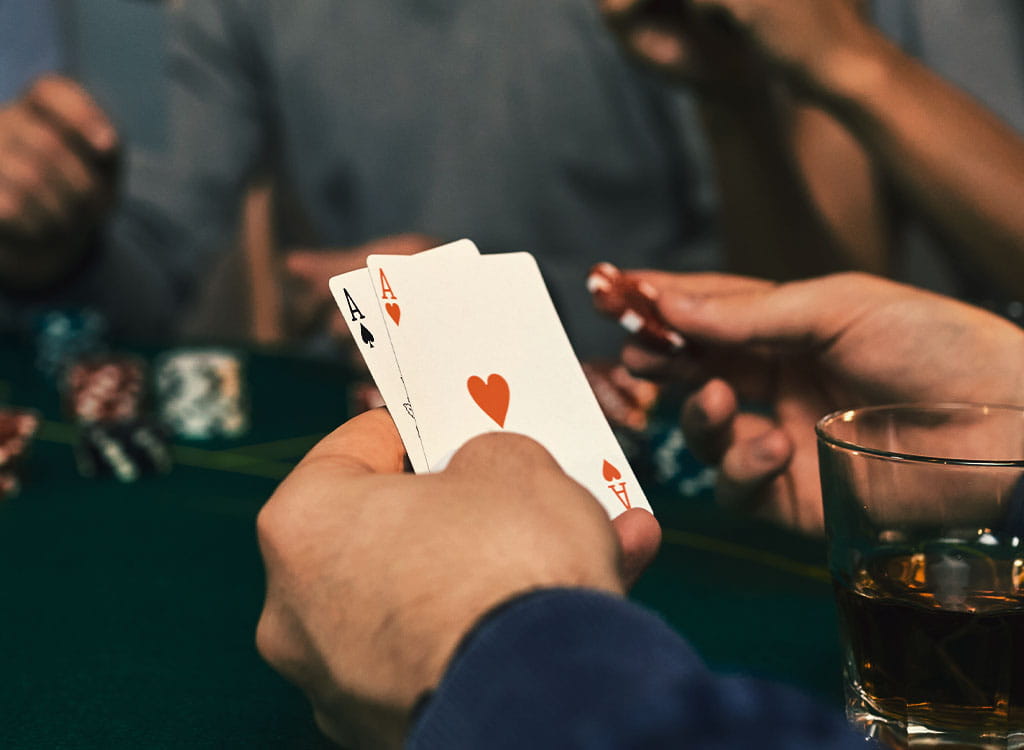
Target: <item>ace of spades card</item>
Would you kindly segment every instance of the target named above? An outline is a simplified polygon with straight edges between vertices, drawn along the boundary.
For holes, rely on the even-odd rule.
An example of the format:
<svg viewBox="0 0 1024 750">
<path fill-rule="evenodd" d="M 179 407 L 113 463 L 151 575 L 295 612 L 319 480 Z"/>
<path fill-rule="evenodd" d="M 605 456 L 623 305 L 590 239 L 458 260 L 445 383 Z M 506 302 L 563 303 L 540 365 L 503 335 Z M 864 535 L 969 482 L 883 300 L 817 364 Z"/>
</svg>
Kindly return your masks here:
<svg viewBox="0 0 1024 750">
<path fill-rule="evenodd" d="M 419 474 L 428 470 L 416 425 L 413 407 L 408 395 L 384 322 L 384 314 L 396 322 L 400 321 L 400 306 L 396 303 L 379 305 L 367 269 L 363 268 L 332 277 L 329 286 L 354 340 L 390 412 L 405 446 L 413 469 Z M 476 245 L 468 240 L 461 240 L 429 250 L 414 257 L 419 261 L 435 256 L 466 257 L 479 255 Z"/>
<path fill-rule="evenodd" d="M 492 430 L 522 433 L 540 442 L 568 474 L 589 489 L 613 518 L 630 507 L 651 509 L 584 375 L 545 286 L 535 260 L 528 252 L 466 257 L 443 255 L 406 257 L 375 255 L 368 258 L 368 274 L 408 397 L 415 406 L 415 423 L 426 466 L 431 470 L 442 469 L 451 455 L 470 438 Z"/>
</svg>

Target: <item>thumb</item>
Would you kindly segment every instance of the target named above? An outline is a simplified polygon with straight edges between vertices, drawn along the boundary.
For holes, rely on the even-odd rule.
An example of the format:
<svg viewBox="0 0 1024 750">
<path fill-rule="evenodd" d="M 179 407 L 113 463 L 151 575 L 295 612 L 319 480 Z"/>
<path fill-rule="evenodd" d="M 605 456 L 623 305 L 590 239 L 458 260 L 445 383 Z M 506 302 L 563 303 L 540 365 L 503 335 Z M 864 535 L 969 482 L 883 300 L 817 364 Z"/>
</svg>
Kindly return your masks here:
<svg viewBox="0 0 1024 750">
<path fill-rule="evenodd" d="M 378 408 L 363 413 L 349 420 L 324 438 L 311 449 L 302 460 L 296 470 L 315 465 L 318 471 L 329 473 L 335 479 L 378 473 L 399 473 L 403 470 L 405 450 L 396 426 L 385 408 Z"/>
<path fill-rule="evenodd" d="M 660 526 L 651 513 L 641 508 L 633 508 L 621 514 L 613 520 L 613 526 L 619 539 L 622 555 L 622 575 L 627 588 L 631 587 L 656 556 L 662 537 Z"/>
</svg>

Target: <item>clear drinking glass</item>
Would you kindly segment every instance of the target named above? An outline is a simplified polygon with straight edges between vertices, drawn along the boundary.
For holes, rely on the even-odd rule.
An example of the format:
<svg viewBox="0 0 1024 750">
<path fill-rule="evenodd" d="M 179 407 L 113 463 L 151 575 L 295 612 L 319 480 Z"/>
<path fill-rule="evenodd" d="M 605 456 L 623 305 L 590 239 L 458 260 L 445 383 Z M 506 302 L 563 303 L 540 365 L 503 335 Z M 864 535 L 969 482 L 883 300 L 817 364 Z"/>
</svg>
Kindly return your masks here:
<svg viewBox="0 0 1024 750">
<path fill-rule="evenodd" d="M 866 734 L 893 748 L 1024 748 L 1024 407 L 970 404 L 907 404 L 855 409 L 832 414 L 819 421 L 817 431 L 830 569 L 836 594 L 843 645 L 847 717 Z"/>
</svg>

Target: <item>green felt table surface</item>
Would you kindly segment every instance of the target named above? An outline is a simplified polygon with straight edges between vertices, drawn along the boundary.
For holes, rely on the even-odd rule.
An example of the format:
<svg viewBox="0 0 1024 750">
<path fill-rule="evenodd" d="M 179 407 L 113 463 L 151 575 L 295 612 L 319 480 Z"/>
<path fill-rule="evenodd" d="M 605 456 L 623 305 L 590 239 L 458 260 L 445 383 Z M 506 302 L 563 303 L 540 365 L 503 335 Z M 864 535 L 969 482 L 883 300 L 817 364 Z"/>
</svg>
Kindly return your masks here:
<svg viewBox="0 0 1024 750">
<path fill-rule="evenodd" d="M 173 472 L 127 484 L 78 477 L 73 458 L 74 429 L 62 417 L 56 388 L 34 369 L 30 349 L 12 341 L 0 341 L 0 402 L 39 409 L 44 420 L 29 461 L 23 492 L 0 503 L 0 748 L 318 748 L 330 745 L 318 735 L 303 696 L 262 663 L 252 642 L 263 595 L 263 573 L 255 539 L 254 516 L 278 482 L 310 444 L 347 417 L 346 372 L 337 365 L 279 354 L 247 353 L 252 429 L 240 440 L 176 445 Z M 704 500 L 682 500 L 663 488 L 647 487 L 665 530 L 665 543 L 658 558 L 633 591 L 632 597 L 663 614 L 718 670 L 750 673 L 795 684 L 838 706 L 840 661 L 835 617 L 821 543 L 756 522 L 726 515 Z"/>
</svg>

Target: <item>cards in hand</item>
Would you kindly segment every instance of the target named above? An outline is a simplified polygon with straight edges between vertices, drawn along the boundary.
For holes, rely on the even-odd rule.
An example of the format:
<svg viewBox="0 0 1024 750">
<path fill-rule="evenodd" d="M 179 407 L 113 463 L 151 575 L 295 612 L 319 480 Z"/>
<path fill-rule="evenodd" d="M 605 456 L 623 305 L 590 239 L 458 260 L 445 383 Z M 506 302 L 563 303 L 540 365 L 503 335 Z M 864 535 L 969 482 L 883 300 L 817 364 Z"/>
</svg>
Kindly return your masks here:
<svg viewBox="0 0 1024 750">
<path fill-rule="evenodd" d="M 632 506 L 651 509 L 590 387 L 563 328 L 534 258 L 528 253 L 480 255 L 472 241 L 463 240 L 412 256 L 371 255 L 366 268 L 331 278 L 331 290 L 403 439 L 413 469 L 418 473 L 440 470 L 466 441 L 485 432 L 504 431 L 525 434 L 544 446 L 567 473 L 591 491 L 613 518 Z"/>
</svg>

